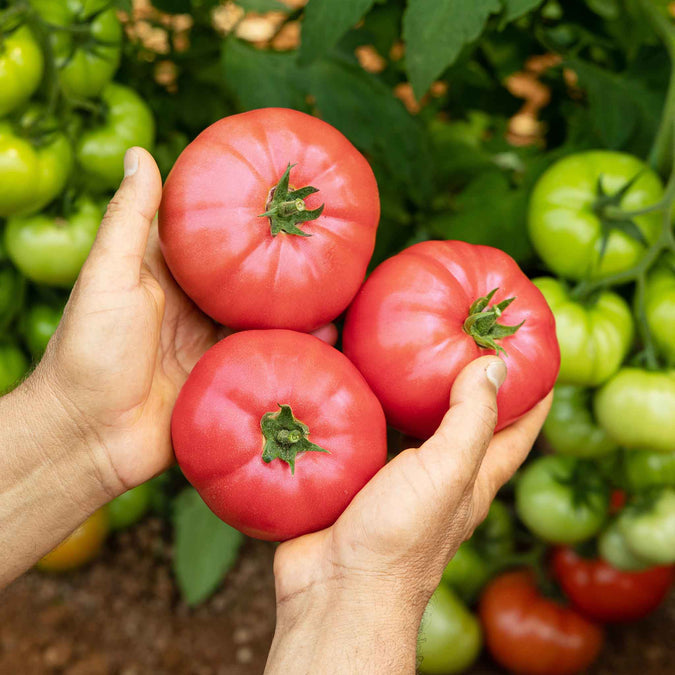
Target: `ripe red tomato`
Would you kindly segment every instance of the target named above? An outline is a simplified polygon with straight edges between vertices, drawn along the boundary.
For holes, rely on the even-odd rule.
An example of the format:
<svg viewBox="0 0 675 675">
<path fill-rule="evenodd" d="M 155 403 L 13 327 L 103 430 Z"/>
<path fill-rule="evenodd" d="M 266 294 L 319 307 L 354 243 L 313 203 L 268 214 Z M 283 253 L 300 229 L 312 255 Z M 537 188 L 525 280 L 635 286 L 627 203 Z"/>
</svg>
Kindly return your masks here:
<svg viewBox="0 0 675 675">
<path fill-rule="evenodd" d="M 593 662 L 599 653 L 603 642 L 603 634 L 600 627 L 590 622 L 575 611 L 541 595 L 531 573 L 527 571 L 513 571 L 496 578 L 486 589 L 480 601 L 479 614 L 483 624 L 487 647 L 494 660 L 510 672 L 526 675 L 574 675 L 583 671 Z"/>
<path fill-rule="evenodd" d="M 671 566 L 654 567 L 640 571 L 629 572 L 617 570 L 601 559 L 586 559 L 580 556 L 570 547 L 555 550 L 552 561 L 553 571 L 562 588 L 572 603 L 579 612 L 590 619 L 602 622 L 617 622 L 632 621 L 642 618 L 652 612 L 665 598 L 675 579 L 675 568 Z"/>
<path fill-rule="evenodd" d="M 202 310 L 232 329 L 287 328 L 309 332 L 334 320 L 347 306 L 360 287 L 373 251 L 379 215 L 379 201 L 376 180 L 366 160 L 340 132 L 321 120 L 293 110 L 271 108 L 252 111 L 224 118 L 207 128 L 181 153 L 166 182 L 159 214 L 159 231 L 163 254 L 175 279 Z"/>
<path fill-rule="evenodd" d="M 412 246 L 381 264 L 367 280 L 348 312 L 343 335 L 344 352 L 360 370 L 381 402 L 391 425 L 412 436 L 425 439 L 434 433 L 447 409 L 451 387 L 460 370 L 474 358 L 502 350 L 509 374 L 498 395 L 499 429 L 507 426 L 530 409 L 552 389 L 559 369 L 560 357 L 553 316 L 543 296 L 508 255 L 498 249 L 456 241 L 427 241 Z M 520 326 L 514 334 L 512 327 Z"/>
<path fill-rule="evenodd" d="M 172 436 L 177 460 L 185 475 L 216 515 L 232 526 L 253 537 L 270 540 L 283 540 L 331 526 L 355 495 L 386 462 L 386 426 L 382 408 L 360 374 L 344 355 L 312 335 L 283 330 L 237 332 L 215 345 L 198 362 L 179 395 L 172 417 Z"/>
</svg>

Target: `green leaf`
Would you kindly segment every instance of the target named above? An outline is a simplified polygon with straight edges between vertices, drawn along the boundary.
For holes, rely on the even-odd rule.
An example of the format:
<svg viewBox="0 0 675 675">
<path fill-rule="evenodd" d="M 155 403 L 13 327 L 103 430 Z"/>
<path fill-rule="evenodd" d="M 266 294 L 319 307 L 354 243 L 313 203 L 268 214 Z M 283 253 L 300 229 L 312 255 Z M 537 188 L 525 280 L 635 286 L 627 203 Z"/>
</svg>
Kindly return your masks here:
<svg viewBox="0 0 675 675">
<path fill-rule="evenodd" d="M 305 65 L 328 53 L 338 42 L 347 31 L 358 23 L 372 7 L 376 0 L 310 0 L 306 6 L 302 29 L 302 38 L 299 55 L 299 62 Z"/>
<path fill-rule="evenodd" d="M 539 6 L 543 3 L 543 0 L 502 0 L 504 7 L 504 12 L 501 24 L 502 26 L 520 17 Z"/>
<path fill-rule="evenodd" d="M 473 0 L 469 3 L 464 0 L 409 0 L 403 21 L 403 35 L 406 46 L 406 67 L 415 95 L 420 99 L 435 79 L 442 74 L 445 69 L 455 61 L 463 47 L 480 36 L 490 15 L 501 11 L 502 7 L 499 0 Z"/>
<path fill-rule="evenodd" d="M 264 13 L 272 11 L 276 11 L 288 13 L 290 10 L 289 6 L 284 4 L 278 0 L 235 0 L 235 3 L 241 7 L 247 12 L 253 12 Z"/>
<path fill-rule="evenodd" d="M 233 567 L 244 539 L 242 534 L 219 519 L 205 504 L 195 489 L 187 488 L 176 499 L 174 503 L 175 552 L 173 562 L 174 573 L 183 598 L 188 604 L 194 606 L 208 598 L 221 582 L 228 571 Z"/>
</svg>

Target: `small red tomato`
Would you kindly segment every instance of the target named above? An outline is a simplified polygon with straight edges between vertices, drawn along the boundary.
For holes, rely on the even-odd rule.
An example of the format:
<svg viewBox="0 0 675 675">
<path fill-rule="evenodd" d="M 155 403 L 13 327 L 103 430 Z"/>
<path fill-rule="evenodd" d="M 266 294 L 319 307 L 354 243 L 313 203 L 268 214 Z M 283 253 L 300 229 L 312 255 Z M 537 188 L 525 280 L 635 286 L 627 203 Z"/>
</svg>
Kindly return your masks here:
<svg viewBox="0 0 675 675">
<path fill-rule="evenodd" d="M 386 422 L 381 406 L 361 375 L 343 354 L 311 335 L 284 330 L 236 332 L 211 348 L 196 365 L 179 395 L 172 417 L 172 436 L 177 460 L 185 475 L 216 515 L 232 526 L 253 537 L 270 540 L 284 540 L 331 526 L 355 495 L 386 462 Z"/>
<path fill-rule="evenodd" d="M 673 566 L 653 567 L 645 570 L 629 572 L 617 570 L 601 559 L 586 559 L 580 556 L 571 548 L 563 548 L 555 551 L 552 561 L 553 571 L 560 585 L 572 603 L 579 612 L 590 619 L 607 623 L 632 621 L 642 618 L 655 610 L 667 595 L 673 583 L 675 572 Z"/>
<path fill-rule="evenodd" d="M 227 117 L 206 128 L 181 154 L 167 179 L 159 212 L 159 234 L 163 254 L 175 279 L 198 306 L 217 321 L 233 329 L 286 328 L 310 332 L 331 321 L 344 311 L 362 284 L 374 247 L 380 209 L 376 179 L 367 161 L 339 131 L 319 119 L 294 110 L 266 108 Z"/>
<path fill-rule="evenodd" d="M 480 600 L 479 614 L 483 624 L 487 647 L 495 661 L 510 672 L 520 675 L 575 675 L 585 670 L 597 657 L 603 644 L 603 630 L 573 610 L 543 596 L 537 588 L 533 575 L 527 571 L 512 571 L 499 576 L 488 585 Z"/>
<path fill-rule="evenodd" d="M 412 246 L 381 264 L 367 280 L 348 311 L 343 336 L 344 352 L 360 370 L 381 402 L 390 424 L 405 433 L 422 439 L 433 435 L 448 407 L 451 386 L 461 369 L 476 357 L 502 352 L 509 374 L 498 395 L 499 429 L 509 425 L 529 410 L 552 389 L 561 364 L 553 314 L 541 293 L 507 254 L 495 248 L 456 241 L 427 241 Z"/>
</svg>

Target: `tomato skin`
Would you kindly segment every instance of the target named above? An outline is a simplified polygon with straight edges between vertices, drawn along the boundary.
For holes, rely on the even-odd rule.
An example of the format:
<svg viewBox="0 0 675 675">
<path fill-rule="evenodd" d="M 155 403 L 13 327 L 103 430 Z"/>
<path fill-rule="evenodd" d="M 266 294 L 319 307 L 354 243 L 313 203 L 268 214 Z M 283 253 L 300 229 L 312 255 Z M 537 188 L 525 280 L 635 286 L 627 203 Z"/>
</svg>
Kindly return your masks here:
<svg viewBox="0 0 675 675">
<path fill-rule="evenodd" d="M 105 507 L 95 512 L 58 546 L 40 560 L 36 566 L 39 570 L 47 572 L 67 572 L 78 568 L 93 560 L 100 552 L 109 532 L 109 517 Z"/>
<path fill-rule="evenodd" d="M 590 408 L 591 392 L 581 387 L 559 384 L 554 387 L 554 399 L 549 413 L 543 427 L 544 436 L 552 448 L 558 453 L 583 458 L 602 457 L 618 450 L 618 445 L 610 439 L 606 431 L 595 422 Z"/>
<path fill-rule="evenodd" d="M 463 672 L 473 664 L 478 657 L 482 646 L 482 633 L 479 621 L 462 603 L 451 590 L 441 585 L 434 593 L 425 611 L 421 624 L 417 652 L 419 661 L 419 672 L 428 675 L 447 675 Z"/>
<path fill-rule="evenodd" d="M 38 303 L 29 307 L 24 316 L 22 329 L 26 344 L 31 354 L 35 360 L 39 360 L 45 352 L 48 343 L 55 332 L 61 320 L 64 308 L 63 305 L 57 306 L 53 306 L 42 303 Z"/>
<path fill-rule="evenodd" d="M 129 147 L 138 146 L 152 151 L 155 138 L 155 123 L 153 115 L 146 102 L 131 88 L 112 82 L 105 86 L 101 93 L 101 100 L 106 109 L 104 121 L 83 131 L 76 146 L 76 158 L 87 179 L 88 187 L 95 192 L 116 189 L 123 178 L 123 160 L 125 152 Z"/>
<path fill-rule="evenodd" d="M 613 195 L 639 174 L 638 178 L 621 200 L 621 209 L 635 210 L 658 203 L 663 193 L 662 184 L 657 174 L 638 159 L 628 154 L 610 151 L 589 151 L 568 156 L 558 161 L 543 174 L 536 185 L 530 199 L 528 225 L 531 239 L 538 254 L 552 271 L 565 278 L 580 280 L 588 276 L 599 278 L 627 270 L 637 263 L 644 251 L 644 246 L 624 233 L 614 230 L 610 234 L 604 256 L 598 264 L 602 243 L 601 220 L 593 210 L 600 179 L 607 194 Z M 651 213 L 634 218 L 634 222 L 650 243 L 656 240 L 660 231 L 660 213 Z"/>
<path fill-rule="evenodd" d="M 284 328 L 310 332 L 335 319 L 347 306 L 361 286 L 373 250 L 379 215 L 379 201 L 376 180 L 366 160 L 339 131 L 317 118 L 293 110 L 266 108 L 227 117 L 206 128 L 180 155 L 166 182 L 159 214 L 159 230 L 162 250 L 174 278 L 202 310 L 217 321 L 233 329 Z M 301 225 L 309 237 L 282 233 L 272 237 L 269 218 L 262 218 L 271 189 L 277 185 L 289 163 L 297 163 L 289 174 L 292 187 L 313 186 L 320 191 L 305 198 L 307 211 L 325 205 L 322 215 Z"/>
<path fill-rule="evenodd" d="M 613 520 L 598 537 L 598 551 L 602 559 L 606 561 L 612 568 L 626 572 L 636 572 L 645 570 L 653 566 L 654 564 L 634 554 L 629 547 L 620 529 L 618 520 Z"/>
<path fill-rule="evenodd" d="M 52 133 L 38 144 L 20 135 L 12 124 L 6 121 L 0 121 L 0 154 L 3 158 L 0 168 L 0 217 L 31 214 L 38 211 L 60 194 L 64 187 L 73 166 L 73 152 L 69 142 L 64 134 L 57 131 Z M 32 115 L 36 112 L 32 110 L 28 114 Z"/>
<path fill-rule="evenodd" d="M 551 455 L 539 458 L 530 463 L 518 478 L 516 485 L 516 511 L 521 519 L 530 530 L 545 541 L 557 544 L 575 544 L 586 540 L 598 533 L 604 523 L 609 507 L 609 491 L 604 489 L 599 476 L 596 483 L 580 491 L 584 499 L 583 503 L 575 500 L 575 487 L 567 483 L 580 468 L 579 461 L 573 457 L 558 455 Z M 586 481 L 590 479 L 590 471 L 584 471 Z"/>
<path fill-rule="evenodd" d="M 631 311 L 627 303 L 618 295 L 609 291 L 602 292 L 592 305 L 587 306 L 570 298 L 568 288 L 560 281 L 547 277 L 533 280 L 550 305 L 556 320 L 556 331 L 561 353 L 561 363 L 558 383 L 595 387 L 603 383 L 619 369 L 632 345 L 634 331 Z"/>
<path fill-rule="evenodd" d="M 114 499 L 107 505 L 110 527 L 113 531 L 125 529 L 139 521 L 147 512 L 151 505 L 153 494 L 153 489 L 150 483 L 146 482 L 125 492 Z"/>
<path fill-rule="evenodd" d="M 594 408 L 596 417 L 599 423 L 613 440 L 624 447 L 667 452 L 675 451 L 675 370 L 660 372 L 652 372 L 636 368 L 627 367 L 622 369 L 597 392 L 594 399 Z"/>
<path fill-rule="evenodd" d="M 25 276 L 34 282 L 66 288 L 70 288 L 76 280 L 82 266 L 88 255 L 94 240 L 104 212 L 103 205 L 83 195 L 74 203 L 73 212 L 66 218 L 54 218 L 44 214 L 22 217 L 16 216 L 8 220 L 5 235 L 5 242 L 8 254 L 14 264 Z"/>
<path fill-rule="evenodd" d="M 645 304 L 646 318 L 649 329 L 659 350 L 668 361 L 670 365 L 675 366 L 675 275 L 673 271 L 675 264 L 675 255 L 670 255 L 669 260 L 669 265 L 660 265 L 649 275 L 645 290 Z"/>
<path fill-rule="evenodd" d="M 622 472 L 628 489 L 635 493 L 654 487 L 675 487 L 675 453 L 669 453 L 634 450 L 624 452 L 622 459 Z"/>
<path fill-rule="evenodd" d="M 488 650 L 497 663 L 511 672 L 521 675 L 575 675 L 585 670 L 598 656 L 604 640 L 602 629 L 573 610 L 542 596 L 538 590 L 532 575 L 527 571 L 515 571 L 506 573 L 492 581 L 480 599 L 479 614 L 482 621 Z"/>
<path fill-rule="evenodd" d="M 516 295 L 516 300 L 505 309 L 500 320 L 504 326 L 524 323 L 516 333 L 499 341 L 507 355 L 501 355 L 507 365 L 508 375 L 498 394 L 499 419 L 497 430 L 509 425 L 530 409 L 550 391 L 558 373 L 560 359 L 553 316 L 543 296 L 508 255 L 497 249 L 455 241 L 426 241 L 412 246 L 378 266 L 365 283 L 348 311 L 343 334 L 343 351 L 360 370 L 381 402 L 390 424 L 405 433 L 418 438 L 427 438 L 433 434 L 448 408 L 451 387 L 460 370 L 471 360 L 495 352 L 481 347 L 462 329 L 471 304 L 497 287 L 494 304 Z"/>
<path fill-rule="evenodd" d="M 28 101 L 41 82 L 44 68 L 44 60 L 42 52 L 36 40 L 28 26 L 24 25 L 4 36 L 0 49 L 0 117 L 3 117 Z"/>
<path fill-rule="evenodd" d="M 172 435 L 177 459 L 182 471 L 216 515 L 234 527 L 251 536 L 269 540 L 284 540 L 330 526 L 368 480 L 383 466 L 386 460 L 386 426 L 381 406 L 358 372 L 344 355 L 313 336 L 284 330 L 236 332 L 209 350 L 197 364 L 180 393 L 172 416 Z M 289 405 L 295 417 L 309 427 L 309 440 L 330 453 L 314 451 L 297 454 L 294 475 L 288 464 L 277 458 L 267 463 L 261 458 L 265 441 L 260 425 L 264 414 L 279 411 L 279 405 Z"/>
<path fill-rule="evenodd" d="M 478 551 L 469 539 L 461 544 L 453 557 L 446 566 L 443 572 L 442 579 L 443 583 L 449 587 L 465 602 L 470 603 L 474 601 L 491 576 L 490 566 L 485 555 Z"/>
<path fill-rule="evenodd" d="M 602 559 L 585 559 L 578 555 L 572 548 L 556 549 L 552 559 L 552 568 L 557 580 L 565 593 L 575 607 L 581 614 L 594 621 L 609 623 L 633 621 L 643 618 L 656 609 L 667 595 L 675 577 L 675 568 L 671 566 L 654 567 L 640 572 L 624 572 L 615 569 Z"/>
<path fill-rule="evenodd" d="M 10 343 L 0 343 L 0 397 L 13 389 L 28 370 L 29 364 L 23 352 L 17 345 Z"/>
<path fill-rule="evenodd" d="M 51 45 L 57 62 L 60 85 L 67 96 L 78 98 L 90 98 L 98 96 L 112 78 L 119 65 L 121 52 L 122 28 L 114 8 L 99 12 L 106 4 L 106 0 L 71 0 L 61 3 L 50 0 L 30 0 L 33 6 L 44 19 L 55 25 L 67 27 L 90 25 L 87 43 L 80 35 L 80 46 L 66 30 L 53 30 L 50 34 Z"/>
</svg>

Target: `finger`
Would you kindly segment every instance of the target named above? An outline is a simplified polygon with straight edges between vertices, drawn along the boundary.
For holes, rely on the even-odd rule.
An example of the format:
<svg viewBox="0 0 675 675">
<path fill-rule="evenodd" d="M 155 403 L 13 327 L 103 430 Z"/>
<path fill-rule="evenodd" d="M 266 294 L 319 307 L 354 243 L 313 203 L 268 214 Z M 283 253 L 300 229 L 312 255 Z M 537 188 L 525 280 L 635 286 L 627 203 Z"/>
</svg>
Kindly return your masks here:
<svg viewBox="0 0 675 675">
<path fill-rule="evenodd" d="M 435 434 L 416 451 L 430 475 L 453 476 L 453 482 L 459 481 L 465 485 L 470 484 L 477 473 L 486 450 L 492 438 L 497 421 L 497 392 L 506 377 L 506 366 L 502 360 L 493 356 L 478 358 L 465 367 L 460 373 L 452 387 L 449 410 Z"/>
<path fill-rule="evenodd" d="M 117 192 L 109 204 L 99 230 L 86 266 L 86 273 L 123 283 L 137 283 L 139 278 L 151 225 L 160 203 L 162 191 L 161 177 L 155 161 L 147 151 L 138 147 L 128 149 L 124 159 L 125 176 Z"/>
<path fill-rule="evenodd" d="M 539 433 L 549 411 L 553 396 L 552 391 L 531 410 L 513 424 L 497 434 L 490 445 L 481 464 L 476 482 L 476 493 L 486 495 L 488 500 L 492 501 L 500 488 L 512 477 L 528 455 Z"/>
</svg>

